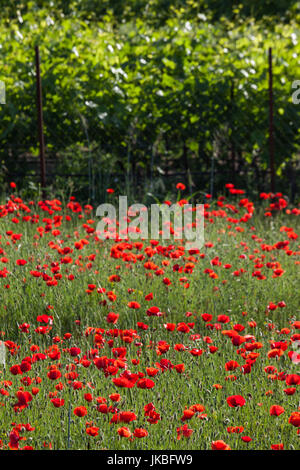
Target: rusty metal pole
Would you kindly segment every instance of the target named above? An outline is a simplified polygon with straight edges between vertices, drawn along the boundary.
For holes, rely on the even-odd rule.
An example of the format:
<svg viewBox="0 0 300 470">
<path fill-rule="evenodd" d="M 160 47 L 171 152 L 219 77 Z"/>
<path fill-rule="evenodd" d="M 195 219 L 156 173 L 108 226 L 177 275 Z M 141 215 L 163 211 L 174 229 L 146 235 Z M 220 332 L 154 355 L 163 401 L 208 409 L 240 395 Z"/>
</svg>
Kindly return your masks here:
<svg viewBox="0 0 300 470">
<path fill-rule="evenodd" d="M 274 138 L 273 115 L 273 80 L 272 57 L 272 49 L 270 46 L 268 55 L 269 61 L 269 153 L 270 165 L 271 187 L 271 192 L 275 194 L 275 172 L 274 149 Z"/>
<path fill-rule="evenodd" d="M 46 197 L 46 193 L 45 191 L 46 185 L 46 175 L 45 152 L 45 148 L 43 126 L 43 118 L 42 95 L 42 88 L 40 72 L 40 59 L 39 48 L 37 45 L 35 48 L 36 72 L 37 98 L 38 123 L 39 142 L 40 154 L 40 173 L 42 192 L 42 196 L 45 201 Z"/>
<path fill-rule="evenodd" d="M 235 160 L 235 142 L 234 115 L 234 102 L 235 98 L 234 93 L 235 92 L 234 85 L 234 81 L 232 78 L 230 89 L 230 105 L 229 103 L 230 111 L 230 129 L 231 133 L 230 138 L 230 147 L 231 159 L 232 177 L 232 181 L 235 185 L 236 181 L 236 177 L 235 168 L 236 167 Z"/>
</svg>

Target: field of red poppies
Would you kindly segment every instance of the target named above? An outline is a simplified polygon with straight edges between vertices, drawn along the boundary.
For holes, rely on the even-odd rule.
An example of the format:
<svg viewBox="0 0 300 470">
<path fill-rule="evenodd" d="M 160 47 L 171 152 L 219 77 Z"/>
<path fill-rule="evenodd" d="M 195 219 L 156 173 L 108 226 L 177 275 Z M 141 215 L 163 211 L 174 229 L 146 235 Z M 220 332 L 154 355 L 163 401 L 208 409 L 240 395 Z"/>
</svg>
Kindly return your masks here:
<svg viewBox="0 0 300 470">
<path fill-rule="evenodd" d="M 183 242 L 168 240 L 102 240 L 97 234 L 95 209 L 90 205 L 82 205 L 73 198 L 65 203 L 59 200 L 23 201 L 13 188 L 10 197 L 0 205 L 0 401 L 0 449 L 152 449 L 233 449 L 300 449 L 300 386 L 299 205 L 290 205 L 282 194 L 261 194 L 258 202 L 252 203 L 242 191 L 228 184 L 223 195 L 214 200 L 206 194 L 205 215 L 205 244 L 201 250 L 185 250 Z M 177 204 L 184 205 L 184 191 Z"/>
</svg>

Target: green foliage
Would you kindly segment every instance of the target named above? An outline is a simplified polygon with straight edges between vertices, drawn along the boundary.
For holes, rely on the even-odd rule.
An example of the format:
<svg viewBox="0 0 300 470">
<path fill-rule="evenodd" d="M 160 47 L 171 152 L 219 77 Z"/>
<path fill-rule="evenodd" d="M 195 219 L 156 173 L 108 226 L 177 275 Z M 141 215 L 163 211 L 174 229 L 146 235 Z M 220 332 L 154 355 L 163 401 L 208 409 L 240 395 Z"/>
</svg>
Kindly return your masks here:
<svg viewBox="0 0 300 470">
<path fill-rule="evenodd" d="M 298 107 L 291 102 L 292 83 L 297 77 L 300 51 L 297 18 L 285 23 L 273 21 L 272 28 L 266 28 L 265 21 L 255 22 L 249 15 L 271 18 L 275 13 L 275 2 L 248 2 L 199 2 L 144 0 L 127 2 L 63 1 L 37 1 L 4 3 L 4 14 L 9 18 L 0 32 L 0 56 L 1 78 L 6 84 L 7 105 L 0 107 L 0 159 L 12 178 L 16 169 L 21 178 L 28 173 L 26 154 L 38 156 L 34 50 L 36 44 L 40 45 L 46 146 L 48 156 L 68 155 L 76 148 L 74 155 L 84 147 L 85 154 L 72 165 L 78 172 L 96 180 L 113 169 L 133 184 L 142 176 L 150 186 L 161 169 L 163 173 L 176 170 L 210 171 L 211 159 L 215 158 L 216 170 L 245 171 L 249 173 L 268 168 L 268 71 L 267 48 L 273 46 L 274 76 L 276 163 L 278 174 L 287 163 L 294 160 L 298 150 L 300 121 Z M 296 11 L 295 2 L 279 2 L 279 12 L 288 19 L 288 12 Z M 69 166 L 60 159 L 62 171 Z M 154 21 L 155 11 L 160 19 Z"/>
<path fill-rule="evenodd" d="M 286 394 L 288 374 L 299 374 L 299 364 L 289 356 L 297 353 L 300 299 L 298 253 L 299 239 L 290 237 L 300 233 L 300 217 L 280 211 L 273 217 L 263 216 L 269 201 L 256 205 L 253 216 L 248 222 L 227 225 L 231 210 L 223 207 L 228 217 L 213 216 L 220 208 L 213 202 L 208 210 L 214 222 L 205 224 L 205 240 L 212 242 L 191 257 L 177 248 L 181 240 L 159 240 L 157 248 L 147 239 L 117 243 L 112 240 L 99 240 L 94 231 L 100 219 L 94 210 L 75 214 L 63 203 L 48 213 L 40 207 L 36 198 L 27 214 L 26 201 L 8 206 L 13 210 L 1 219 L 0 230 L 1 243 L 0 312 L 0 338 L 7 343 L 5 368 L 0 361 L 1 381 L 0 434 L 2 449 L 6 449 L 12 428 L 20 423 L 29 423 L 34 429 L 20 433 L 27 440 L 18 442 L 21 449 L 26 445 L 42 451 L 49 442 L 54 450 L 99 450 L 104 458 L 103 450 L 210 450 L 213 441 L 222 439 L 234 450 L 268 450 L 272 444 L 282 443 L 285 450 L 299 450 L 299 436 L 296 428 L 289 424 L 289 416 L 299 408 L 299 384 L 294 395 Z M 112 393 L 120 393 L 121 399 L 116 405 L 118 411 L 133 411 L 138 419 L 125 425 L 132 431 L 141 426 L 150 434 L 144 439 L 121 439 L 116 432 L 123 423 L 111 424 L 113 413 L 102 413 L 97 405 L 105 399 L 109 407 L 114 404 L 109 398 Z M 149 366 L 157 369 L 153 389 L 119 388 L 112 381 L 126 370 L 148 376 Z M 200 419 L 195 415 L 183 423 L 183 410 L 195 404 L 203 405 L 205 415 Z M 32 395 L 32 401 L 23 409 L 14 410 L 20 388 Z M 143 407 L 152 402 L 162 418 L 155 424 L 150 424 Z M 229 408 L 226 398 L 237 393 L 247 400 L 244 407 Z M 190 438 L 177 439 L 177 428 L 185 424 L 194 431 Z M 119 353 L 119 360 L 113 362 L 116 367 L 98 369 L 92 360 L 99 356 L 110 365 Z M 14 376 L 10 367 L 27 363 L 29 356 L 32 368 Z M 99 428 L 99 435 L 93 438 L 85 433 L 87 421 Z M 238 208 L 238 219 L 246 213 L 235 197 L 225 201 Z M 56 380 L 50 380 L 48 371 L 56 365 L 63 375 Z M 84 405 L 89 413 L 81 419 L 73 414 L 74 408 Z M 270 415 L 271 405 L 280 405 L 286 411 L 278 417 Z M 161 317 L 147 315 L 147 310 L 155 305 L 163 312 Z M 65 400 L 64 406 L 57 408 L 50 402 L 54 396 Z M 243 426 L 244 434 L 228 433 L 229 426 Z M 106 322 L 109 312 L 117 313 L 119 317 L 116 324 Z M 283 301 L 286 307 L 273 310 L 267 307 Z M 275 249 L 278 242 L 289 242 L 288 249 Z M 161 360 L 170 361 L 171 369 L 158 367 Z M 281 277 L 273 277 L 278 265 L 284 270 Z M 141 308 L 131 309 L 127 304 L 132 301 L 138 302 Z M 242 435 L 250 436 L 252 440 L 248 445 L 240 439 Z M 174 365 L 184 364 L 184 372 L 177 373 Z M 205 322 L 202 316 L 204 312 L 211 315 L 211 321 Z M 261 279 L 252 276 L 259 269 L 265 278 Z M 148 330 L 138 329 L 138 322 L 146 323 Z M 144 269 L 148 260 L 155 266 L 152 270 Z M 73 347 L 81 348 L 75 357 L 70 354 Z M 230 361 L 236 361 L 236 369 L 225 365 Z M 170 349 L 160 353 L 159 346 L 164 344 Z M 91 404 L 85 398 L 86 392 L 93 395 Z M 152 302 L 145 299 L 150 292 L 154 294 Z M 201 352 L 201 357 L 190 354 L 195 349 Z M 17 233 L 23 235 L 17 242 L 12 236 Z M 18 265 L 17 260 L 27 260 L 27 265 Z M 114 283 L 112 274 L 118 274 L 119 280 Z M 86 242 L 78 250 L 78 242 L 82 240 Z M 164 279 L 170 279 L 171 285 L 165 285 Z M 184 332 L 179 325 L 191 328 Z M 48 314 L 54 321 L 46 323 Z M 217 277 L 208 275 L 213 270 Z M 56 347 L 59 355 L 53 356 Z M 84 358 L 91 362 L 84 365 Z"/>
<path fill-rule="evenodd" d="M 273 19 L 288 20 L 296 14 L 299 14 L 299 3 L 295 0 L 253 0 L 139 0 L 101 0 L 72 0 L 68 1 L 62 0 L 34 0 L 27 2 L 23 0 L 2 0 L 1 5 L 4 16 L 10 19 L 18 17 L 18 12 L 23 15 L 29 12 L 36 12 L 41 9 L 50 9 L 58 17 L 74 17 L 93 22 L 107 19 L 108 16 L 115 25 L 138 18 L 157 27 L 164 24 L 177 13 L 185 19 L 201 20 L 205 16 L 212 21 L 219 21 L 223 16 L 232 21 L 247 18 L 262 19 L 268 23 Z"/>
</svg>

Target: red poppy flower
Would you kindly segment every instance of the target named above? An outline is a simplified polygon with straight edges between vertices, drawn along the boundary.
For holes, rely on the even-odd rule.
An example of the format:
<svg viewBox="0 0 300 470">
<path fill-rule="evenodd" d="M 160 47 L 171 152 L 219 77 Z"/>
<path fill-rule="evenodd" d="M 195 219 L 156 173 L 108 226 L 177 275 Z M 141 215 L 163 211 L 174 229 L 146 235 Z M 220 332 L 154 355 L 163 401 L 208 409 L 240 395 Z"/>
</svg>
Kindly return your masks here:
<svg viewBox="0 0 300 470">
<path fill-rule="evenodd" d="M 159 371 L 157 368 L 151 367 L 147 367 L 149 368 L 146 368 L 147 375 L 150 377 L 154 377 Z"/>
<path fill-rule="evenodd" d="M 126 427 L 119 427 L 117 431 L 120 437 L 130 438 L 131 437 L 131 433 L 129 429 Z"/>
<path fill-rule="evenodd" d="M 139 303 L 134 301 L 130 301 L 128 304 L 128 307 L 134 309 L 139 309 L 141 307 Z"/>
<path fill-rule="evenodd" d="M 135 413 L 128 411 L 124 411 L 119 414 L 118 419 L 121 422 L 128 423 L 136 420 L 137 419 L 137 415 L 136 417 Z"/>
<path fill-rule="evenodd" d="M 220 315 L 217 317 L 217 321 L 221 323 L 228 323 L 230 321 L 230 317 L 226 315 L 222 314 L 224 315 Z"/>
<path fill-rule="evenodd" d="M 271 445 L 271 449 L 274 450 L 284 450 L 284 446 L 281 442 L 280 444 L 275 444 Z"/>
<path fill-rule="evenodd" d="M 119 318 L 119 314 L 113 313 L 115 312 L 111 312 L 107 315 L 106 320 L 109 324 L 110 323 L 116 324 Z"/>
<path fill-rule="evenodd" d="M 208 322 L 212 320 L 213 316 L 213 315 L 206 313 L 202 314 L 201 316 L 204 322 Z"/>
<path fill-rule="evenodd" d="M 119 402 L 121 398 L 120 394 L 116 393 L 112 394 L 108 397 L 114 402 Z"/>
<path fill-rule="evenodd" d="M 177 440 L 180 440 L 182 436 L 188 438 L 192 435 L 193 431 L 192 429 L 189 429 L 187 424 L 186 424 L 182 426 L 177 428 Z"/>
<path fill-rule="evenodd" d="M 244 431 L 244 427 L 242 426 L 231 426 L 227 427 L 227 432 L 230 433 L 242 433 Z"/>
<path fill-rule="evenodd" d="M 156 317 L 162 316 L 162 312 L 160 312 L 160 309 L 158 307 L 154 306 L 148 309 L 146 313 L 147 313 L 147 316 L 158 316 Z"/>
<path fill-rule="evenodd" d="M 279 405 L 272 405 L 270 408 L 270 415 L 273 416 L 279 416 L 285 412 L 284 408 Z"/>
<path fill-rule="evenodd" d="M 23 266 L 28 263 L 27 262 L 27 261 L 23 259 L 18 259 L 16 262 L 17 265 L 19 266 Z"/>
<path fill-rule="evenodd" d="M 145 300 L 148 301 L 153 300 L 153 293 L 150 293 L 145 296 Z"/>
<path fill-rule="evenodd" d="M 81 352 L 81 349 L 77 347 L 71 347 L 69 350 L 71 356 L 74 357 L 78 356 Z"/>
<path fill-rule="evenodd" d="M 58 398 L 54 398 L 52 399 L 51 400 L 51 401 L 54 406 L 54 407 L 58 408 L 64 406 L 65 401 L 63 400 L 65 399 Z"/>
<path fill-rule="evenodd" d="M 227 398 L 227 402 L 230 407 L 233 407 L 244 406 L 246 402 L 244 398 L 240 395 L 232 395 L 234 396 L 230 396 Z"/>
<path fill-rule="evenodd" d="M 232 360 L 228 362 L 225 365 L 225 370 L 227 371 L 231 371 L 237 369 L 239 367 L 239 363 L 238 365 L 237 361 Z"/>
<path fill-rule="evenodd" d="M 155 384 L 151 379 L 145 378 L 143 378 L 139 380 L 136 385 L 137 385 L 137 388 L 144 389 L 150 389 L 154 387 L 155 385 Z"/>
<path fill-rule="evenodd" d="M 300 413 L 298 410 L 297 412 L 293 412 L 290 417 L 288 422 L 294 426 L 296 427 L 300 427 Z"/>
<path fill-rule="evenodd" d="M 136 428 L 133 433 L 134 437 L 138 438 L 142 438 L 148 436 L 148 434 L 147 430 L 146 430 L 142 428 Z"/>
<path fill-rule="evenodd" d="M 284 389 L 284 391 L 286 394 L 287 395 L 292 395 L 296 392 L 296 388 L 294 387 L 289 387 L 291 388 Z"/>
<path fill-rule="evenodd" d="M 218 441 L 213 441 L 211 445 L 212 450 L 231 450 L 228 444 L 227 444 L 222 440 L 216 440 Z"/>
<path fill-rule="evenodd" d="M 286 384 L 289 385 L 296 385 L 300 384 L 300 375 L 296 374 L 291 374 L 286 376 Z"/>
<path fill-rule="evenodd" d="M 93 437 L 97 436 L 99 433 L 99 429 L 100 429 L 99 427 L 91 426 L 86 428 L 86 434 L 87 434 Z"/>
<path fill-rule="evenodd" d="M 131 388 L 134 387 L 135 383 L 135 382 L 129 380 L 125 377 L 117 377 L 112 380 L 115 385 L 119 387 L 127 388 Z"/>
<path fill-rule="evenodd" d="M 84 395 L 84 399 L 88 402 L 92 402 L 93 401 L 93 397 L 91 393 L 85 393 Z"/>
<path fill-rule="evenodd" d="M 252 438 L 248 436 L 241 436 L 241 438 L 244 442 L 248 443 L 252 441 Z"/>
<path fill-rule="evenodd" d="M 176 364 L 178 365 L 174 365 L 174 367 L 177 373 L 183 373 L 185 369 L 185 365 L 183 364 Z"/>
<path fill-rule="evenodd" d="M 52 369 L 47 373 L 48 378 L 52 380 L 56 380 L 62 376 L 61 372 L 56 368 Z"/>
<path fill-rule="evenodd" d="M 85 417 L 83 416 L 87 415 L 87 409 L 83 406 L 79 406 L 74 409 L 74 414 L 79 417 Z"/>
<path fill-rule="evenodd" d="M 32 396 L 29 392 L 20 390 L 16 394 L 18 400 L 17 404 L 14 405 L 15 408 L 20 410 L 27 407 L 29 402 L 31 402 L 33 397 Z"/>
</svg>

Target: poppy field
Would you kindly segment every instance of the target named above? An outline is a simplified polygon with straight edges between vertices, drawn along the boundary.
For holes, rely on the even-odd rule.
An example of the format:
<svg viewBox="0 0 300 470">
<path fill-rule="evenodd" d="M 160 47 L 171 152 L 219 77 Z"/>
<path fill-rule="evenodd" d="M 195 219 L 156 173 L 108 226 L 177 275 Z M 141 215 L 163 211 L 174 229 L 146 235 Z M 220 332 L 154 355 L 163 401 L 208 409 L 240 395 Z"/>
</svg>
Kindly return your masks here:
<svg viewBox="0 0 300 470">
<path fill-rule="evenodd" d="M 222 196 L 215 198 L 205 195 L 205 242 L 201 249 L 185 250 L 184 240 L 120 239 L 102 239 L 97 235 L 95 207 L 78 203 L 73 196 L 68 200 L 22 200 L 11 183 L 11 195 L 0 204 L 0 385 L 0 448 L 4 450 L 76 450 L 147 450 L 159 449 L 182 450 L 300 450 L 300 301 L 299 290 L 300 244 L 299 204 L 291 205 L 282 194 L 261 193 L 258 201 L 252 202 L 243 191 L 227 183 Z M 177 185 L 179 207 L 185 204 L 185 187 Z M 108 197 L 116 197 L 110 189 Z"/>
</svg>

